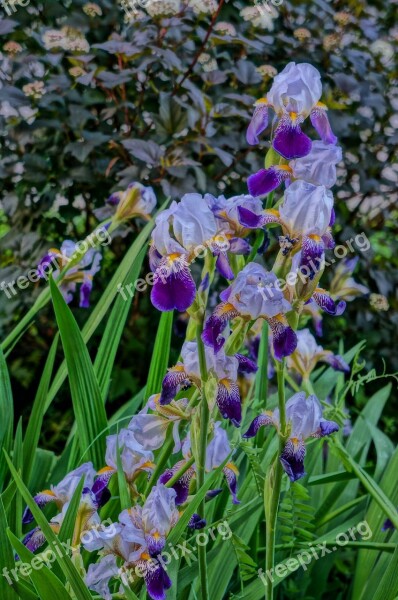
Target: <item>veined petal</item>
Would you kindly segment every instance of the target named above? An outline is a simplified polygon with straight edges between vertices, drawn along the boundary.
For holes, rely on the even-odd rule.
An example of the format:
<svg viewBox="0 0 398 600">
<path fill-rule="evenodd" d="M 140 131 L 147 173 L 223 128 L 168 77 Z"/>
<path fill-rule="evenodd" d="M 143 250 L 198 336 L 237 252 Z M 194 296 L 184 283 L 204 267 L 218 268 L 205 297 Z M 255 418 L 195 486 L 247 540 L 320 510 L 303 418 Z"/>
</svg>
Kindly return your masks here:
<svg viewBox="0 0 398 600">
<path fill-rule="evenodd" d="M 329 314 L 333 316 L 340 316 L 344 312 L 346 305 L 346 301 L 340 301 L 336 303 L 334 301 L 328 293 L 324 289 L 320 288 L 316 288 L 316 289 L 312 297 L 319 307 Z"/>
<path fill-rule="evenodd" d="M 243 207 L 238 207 L 238 213 L 240 224 L 247 228 L 252 229 L 261 228 L 265 226 L 266 222 L 264 218 L 263 214 L 259 215 Z"/>
<path fill-rule="evenodd" d="M 162 383 L 162 390 L 161 395 L 159 401 L 160 405 L 167 405 L 173 400 L 177 393 L 179 389 L 179 387 L 189 382 L 188 377 L 182 365 L 177 365 L 169 370 L 165 376 Z"/>
<path fill-rule="evenodd" d="M 337 141 L 337 137 L 333 133 L 328 119 L 327 112 L 327 108 L 319 104 L 310 112 L 310 119 L 313 126 L 321 138 L 323 142 L 334 145 Z"/>
<path fill-rule="evenodd" d="M 202 335 L 202 339 L 205 345 L 212 347 L 215 353 L 219 352 L 225 341 L 225 339 L 222 334 L 228 322 L 240 314 L 236 310 L 234 306 L 226 302 L 223 302 L 218 305 L 214 313 L 206 321 Z"/>
<path fill-rule="evenodd" d="M 275 137 L 273 141 L 273 148 L 286 159 L 288 160 L 305 156 L 311 151 L 312 143 L 309 137 L 301 131 L 300 125 L 297 123 L 293 123 L 289 117 L 286 117 L 281 119 L 275 133 Z"/>
<path fill-rule="evenodd" d="M 233 463 L 228 463 L 223 470 L 230 492 L 232 496 L 232 500 L 233 504 L 241 504 L 237 497 L 237 476 L 239 473 L 237 469 Z"/>
<path fill-rule="evenodd" d="M 165 546 L 166 542 L 166 538 L 162 535 L 156 532 L 153 534 L 146 534 L 145 539 L 147 545 L 148 551 L 151 557 L 155 557 L 159 555 L 162 551 Z"/>
<path fill-rule="evenodd" d="M 228 379 L 223 379 L 219 382 L 218 386 L 216 402 L 219 410 L 223 418 L 229 419 L 235 427 L 240 426 L 242 417 L 241 410 L 241 402 L 239 388 L 236 383 Z"/>
<path fill-rule="evenodd" d="M 35 502 L 40 508 L 51 502 L 57 501 L 56 495 L 50 490 L 46 490 L 41 492 L 34 497 Z M 34 519 L 33 515 L 28 507 L 26 507 L 22 519 L 22 523 L 27 524 L 31 523 Z"/>
<path fill-rule="evenodd" d="M 239 363 L 238 370 L 239 373 L 248 373 L 248 374 L 257 372 L 258 368 L 256 362 L 252 360 L 248 357 L 238 353 L 239 354 L 235 354 L 235 356 L 238 360 Z"/>
<path fill-rule="evenodd" d="M 175 504 L 178 506 L 184 504 L 187 500 L 189 493 L 190 482 L 195 474 L 195 471 L 193 467 L 190 467 L 184 474 L 176 483 L 172 486 L 175 491 L 177 495 L 175 499 Z M 167 470 L 161 475 L 159 479 L 159 483 L 165 484 L 181 469 L 185 462 L 184 460 L 178 462 L 175 466 Z"/>
<path fill-rule="evenodd" d="M 324 256 L 324 244 L 322 238 L 314 235 L 310 235 L 303 238 L 300 266 L 309 268 L 309 279 L 312 280 L 318 272 Z"/>
<path fill-rule="evenodd" d="M 160 564 L 157 566 L 150 565 L 147 569 L 143 568 L 144 574 L 145 572 L 144 578 L 148 594 L 152 600 L 166 600 L 166 590 L 170 589 L 172 583 L 169 577 L 166 572 Z"/>
<path fill-rule="evenodd" d="M 24 538 L 22 542 L 26 548 L 32 552 L 36 552 L 35 551 L 46 543 L 46 539 L 43 533 L 39 527 L 36 527 L 27 534 Z"/>
<path fill-rule="evenodd" d="M 195 513 L 194 513 L 191 518 L 187 526 L 191 529 L 197 530 L 202 529 L 206 526 L 206 520 L 202 518 L 199 514 Z"/>
<path fill-rule="evenodd" d="M 279 360 L 293 353 L 297 346 L 297 337 L 295 333 L 288 324 L 286 318 L 279 314 L 277 317 L 267 319 L 272 332 L 272 339 L 275 358 Z"/>
<path fill-rule="evenodd" d="M 93 276 L 89 275 L 85 277 L 83 282 L 80 288 L 80 298 L 79 307 L 84 308 L 89 308 L 90 304 L 90 297 L 93 285 L 92 277 Z"/>
<path fill-rule="evenodd" d="M 250 253 L 251 249 L 251 247 L 249 243 L 245 240 L 241 238 L 232 238 L 230 241 L 230 246 L 229 251 L 233 254 L 242 255 L 246 255 Z"/>
<path fill-rule="evenodd" d="M 258 137 L 268 126 L 268 105 L 265 100 L 264 102 L 259 101 L 255 108 L 251 121 L 247 130 L 246 138 L 249 145 L 256 145 L 260 142 Z"/>
<path fill-rule="evenodd" d="M 181 262 L 177 266 L 177 258 L 170 269 L 168 266 L 169 262 L 162 261 L 162 265 L 155 271 L 155 280 L 151 292 L 151 300 L 153 305 L 159 310 L 164 312 L 176 309 L 181 312 L 185 312 L 193 303 L 196 295 L 196 286 L 189 269 L 189 267 Z"/>
<path fill-rule="evenodd" d="M 265 413 L 260 415 L 254 419 L 246 432 L 242 437 L 246 439 L 254 437 L 257 433 L 259 429 L 263 426 L 273 425 L 272 413 Z"/>
<path fill-rule="evenodd" d="M 294 482 L 301 478 L 306 474 L 304 468 L 304 459 L 306 452 L 305 446 L 303 441 L 297 438 L 290 438 L 287 442 L 280 458 L 282 465 L 290 480 Z"/>
</svg>

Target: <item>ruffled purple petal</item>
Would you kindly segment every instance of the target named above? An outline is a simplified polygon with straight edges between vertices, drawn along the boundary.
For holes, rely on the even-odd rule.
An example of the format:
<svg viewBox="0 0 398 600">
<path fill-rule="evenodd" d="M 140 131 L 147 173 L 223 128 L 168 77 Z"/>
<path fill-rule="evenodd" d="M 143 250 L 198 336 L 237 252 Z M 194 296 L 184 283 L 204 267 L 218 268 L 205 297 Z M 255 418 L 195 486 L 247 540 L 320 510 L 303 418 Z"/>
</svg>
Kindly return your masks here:
<svg viewBox="0 0 398 600">
<path fill-rule="evenodd" d="M 257 372 L 258 368 L 256 362 L 252 360 L 248 357 L 238 353 L 239 354 L 235 354 L 235 356 L 238 360 L 239 363 L 238 370 L 239 373 L 247 373 L 249 374 Z"/>
<path fill-rule="evenodd" d="M 45 536 L 39 527 L 36 527 L 27 534 L 22 541 L 25 547 L 32 552 L 34 552 L 45 544 L 46 540 Z"/>
<path fill-rule="evenodd" d="M 322 437 L 330 435 L 336 432 L 340 429 L 338 424 L 333 421 L 329 421 L 322 419 L 321 418 L 320 425 L 320 436 Z"/>
<path fill-rule="evenodd" d="M 144 578 L 148 594 L 152 600 L 166 600 L 166 590 L 170 589 L 172 584 L 171 580 L 161 565 L 160 565 L 155 568 L 152 567 L 145 570 Z"/>
<path fill-rule="evenodd" d="M 104 506 L 111 498 L 111 494 L 107 486 L 107 482 L 103 478 L 99 477 L 95 481 L 91 490 L 95 497 L 96 504 L 98 505 L 98 509 Z"/>
<path fill-rule="evenodd" d="M 333 316 L 340 316 L 344 311 L 346 307 L 346 301 L 340 301 L 336 303 L 326 291 L 320 288 L 317 288 L 312 296 L 314 300 L 320 308 L 329 314 Z"/>
<path fill-rule="evenodd" d="M 248 189 L 250 194 L 255 197 L 266 195 L 277 188 L 281 184 L 282 180 L 281 172 L 274 168 L 273 166 L 268 169 L 262 169 L 256 173 L 250 176 L 247 181 Z"/>
<path fill-rule="evenodd" d="M 228 253 L 222 252 L 217 256 L 216 264 L 216 268 L 219 273 L 223 277 L 228 280 L 233 280 L 235 277 L 229 262 L 227 254 Z"/>
<path fill-rule="evenodd" d="M 337 137 L 333 134 L 328 118 L 326 110 L 319 107 L 317 107 L 310 113 L 310 119 L 313 126 L 321 138 L 323 142 L 334 145 L 337 141 Z"/>
<path fill-rule="evenodd" d="M 273 142 L 273 148 L 286 159 L 300 158 L 310 153 L 312 145 L 310 138 L 302 132 L 300 126 L 297 124 L 293 124 L 290 119 L 282 119 L 279 124 L 276 130 Z"/>
<path fill-rule="evenodd" d="M 165 376 L 162 382 L 162 389 L 160 399 L 159 401 L 160 405 L 165 405 L 169 404 L 174 399 L 177 394 L 180 386 L 190 383 L 182 366 L 176 366 L 169 370 Z"/>
<path fill-rule="evenodd" d="M 199 530 L 204 528 L 206 525 L 206 520 L 196 513 L 194 513 L 191 518 L 188 524 L 188 528 L 195 530 Z"/>
<path fill-rule="evenodd" d="M 159 555 L 165 547 L 166 541 L 165 537 L 157 535 L 157 536 L 149 534 L 145 536 L 145 540 L 147 545 L 148 551 L 151 557 L 155 557 Z"/>
<path fill-rule="evenodd" d="M 296 439 L 289 439 L 280 457 L 281 463 L 290 480 L 294 482 L 305 476 L 304 463 L 304 459 L 306 451 L 303 441 Z"/>
<path fill-rule="evenodd" d="M 188 267 L 183 267 L 179 270 L 165 275 L 161 266 L 155 273 L 155 282 L 151 291 L 151 300 L 153 305 L 159 310 L 165 312 L 170 311 L 175 309 L 181 312 L 185 312 L 194 302 L 196 294 L 196 286 Z"/>
<path fill-rule="evenodd" d="M 227 379 L 224 379 L 219 382 L 216 401 L 218 408 L 223 418 L 230 420 L 235 427 L 240 426 L 242 417 L 240 393 L 239 388 L 237 384 Z"/>
<path fill-rule="evenodd" d="M 322 239 L 314 239 L 314 237 L 306 236 L 303 240 L 300 267 L 306 267 L 309 271 L 308 276 L 311 281 L 319 271 L 320 266 L 322 263 L 322 259 L 324 255 L 324 244 Z"/>
<path fill-rule="evenodd" d="M 297 336 L 287 323 L 277 318 L 273 318 L 268 320 L 272 333 L 272 338 L 274 354 L 277 360 L 282 360 L 282 358 L 289 356 L 294 352 L 297 346 Z"/>
<path fill-rule="evenodd" d="M 248 209 L 240 206 L 238 209 L 238 214 L 239 222 L 245 227 L 251 229 L 261 228 L 264 227 L 265 223 L 263 215 L 258 215 Z"/>
<path fill-rule="evenodd" d="M 255 109 L 251 121 L 247 130 L 246 138 L 249 145 L 256 145 L 260 142 L 258 137 L 268 126 L 268 107 L 265 103 L 263 104 L 259 104 Z"/>
<path fill-rule="evenodd" d="M 172 487 L 176 492 L 175 504 L 178 506 L 184 504 L 187 500 L 189 493 L 190 484 L 191 480 L 195 473 L 194 469 L 192 467 L 187 470 L 181 478 L 177 480 Z M 168 469 L 160 476 L 159 481 L 160 483 L 165 484 L 174 476 L 183 465 L 185 461 L 180 461 L 172 468 Z"/>
<path fill-rule="evenodd" d="M 273 425 L 272 417 L 271 415 L 261 414 L 253 420 L 249 428 L 246 432 L 242 437 L 246 439 L 250 438 L 255 437 L 259 429 L 263 426 Z"/>
</svg>

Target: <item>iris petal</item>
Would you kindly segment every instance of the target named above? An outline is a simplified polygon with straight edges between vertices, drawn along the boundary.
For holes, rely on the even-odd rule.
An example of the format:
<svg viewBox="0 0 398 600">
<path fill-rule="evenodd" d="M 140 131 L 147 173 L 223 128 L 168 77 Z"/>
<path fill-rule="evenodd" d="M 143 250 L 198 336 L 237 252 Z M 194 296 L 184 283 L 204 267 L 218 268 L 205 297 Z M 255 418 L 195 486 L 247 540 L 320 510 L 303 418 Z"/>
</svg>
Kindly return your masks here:
<svg viewBox="0 0 398 600">
<path fill-rule="evenodd" d="M 189 269 L 186 265 L 178 269 L 179 270 L 164 274 L 160 266 L 155 273 L 155 281 L 151 293 L 151 300 L 153 305 L 159 310 L 165 312 L 170 311 L 175 309 L 181 312 L 185 312 L 194 302 L 196 294 L 196 286 Z"/>
<path fill-rule="evenodd" d="M 280 122 L 276 130 L 273 142 L 273 148 L 286 159 L 288 160 L 305 156 L 311 151 L 312 143 L 309 137 L 301 131 L 299 124 L 293 124 L 290 118 L 283 118 Z"/>
<path fill-rule="evenodd" d="M 218 408 L 223 418 L 229 419 L 234 426 L 238 427 L 241 423 L 242 414 L 241 413 L 241 402 L 239 388 L 237 384 L 227 379 L 224 379 L 219 382 L 216 401 Z"/>
<path fill-rule="evenodd" d="M 306 452 L 305 446 L 303 440 L 293 439 L 289 439 L 280 457 L 282 465 L 290 480 L 294 482 L 305 476 L 304 463 L 304 459 Z"/>
<path fill-rule="evenodd" d="M 320 107 L 316 107 L 310 114 L 310 119 L 313 126 L 321 138 L 323 142 L 334 145 L 337 141 L 337 137 L 333 134 L 328 118 L 326 110 Z"/>
</svg>

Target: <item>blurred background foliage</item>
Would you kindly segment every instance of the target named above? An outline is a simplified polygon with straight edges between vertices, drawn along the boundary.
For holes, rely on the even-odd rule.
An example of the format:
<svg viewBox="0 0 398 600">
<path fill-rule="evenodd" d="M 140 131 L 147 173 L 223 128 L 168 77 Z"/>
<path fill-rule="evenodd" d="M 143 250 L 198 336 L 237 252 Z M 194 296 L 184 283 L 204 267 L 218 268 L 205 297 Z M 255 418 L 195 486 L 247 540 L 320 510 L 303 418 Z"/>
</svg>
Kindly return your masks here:
<svg viewBox="0 0 398 600">
<path fill-rule="evenodd" d="M 247 175 L 261 168 L 267 147 L 248 147 L 244 136 L 254 100 L 266 94 L 274 75 L 290 61 L 311 62 L 321 73 L 332 126 L 345 152 L 335 190 L 337 218 L 334 235 L 340 244 L 364 231 L 372 246 L 368 252 L 360 252 L 354 279 L 367 286 L 372 294 L 349 303 L 343 317 L 325 319 L 323 338 L 317 341 L 329 349 L 350 348 L 363 338 L 367 341 L 363 355 L 369 368 L 398 371 L 398 357 L 395 351 L 398 317 L 397 165 L 394 161 L 398 118 L 397 68 L 394 57 L 398 39 L 396 4 L 379 1 L 287 1 L 255 5 L 235 0 L 221 2 L 220 14 L 197 12 L 185 7 L 169 16 L 139 12 L 129 20 L 117 2 L 102 0 L 88 4 L 79 0 L 44 2 L 33 1 L 0 21 L 0 180 L 0 282 L 14 280 L 36 266 L 49 247 L 59 247 L 64 239 L 83 239 L 98 223 L 95 212 L 113 191 L 122 189 L 135 180 L 154 187 L 160 204 L 166 197 L 178 198 L 190 191 L 230 196 L 245 193 Z M 137 295 L 119 353 L 109 400 L 112 411 L 144 385 L 159 316 L 150 304 L 148 294 Z M 54 316 L 51 307 L 45 309 L 8 358 L 20 412 L 26 417 L 55 328 Z M 32 304 L 44 284 L 33 283 L 10 300 L 0 291 L 0 334 L 3 338 Z M 103 250 L 102 270 L 95 276 L 93 303 L 98 299 L 136 233 L 139 222 Z M 66 386 L 51 409 L 42 444 L 62 447 L 73 418 L 65 407 Z M 396 435 L 392 402 L 383 419 L 386 434 Z M 185 321 L 176 319 L 174 344 L 177 355 Z M 85 323 L 90 309 L 79 309 L 75 300 L 72 306 L 79 324 Z M 321 279 L 326 289 L 333 276 L 332 266 Z M 364 400 L 360 394 L 353 403 L 354 414 Z M 217 8 L 217 3 L 194 1 L 195 5 Z M 174 7 L 172 1 L 157 5 Z"/>
</svg>

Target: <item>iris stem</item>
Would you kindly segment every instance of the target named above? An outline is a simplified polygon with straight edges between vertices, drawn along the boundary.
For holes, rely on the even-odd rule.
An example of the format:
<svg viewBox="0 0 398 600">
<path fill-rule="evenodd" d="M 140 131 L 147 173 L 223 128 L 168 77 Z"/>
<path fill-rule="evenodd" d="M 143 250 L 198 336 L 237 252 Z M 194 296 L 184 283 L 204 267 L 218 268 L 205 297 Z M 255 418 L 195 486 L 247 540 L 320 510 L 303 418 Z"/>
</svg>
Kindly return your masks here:
<svg viewBox="0 0 398 600">
<path fill-rule="evenodd" d="M 285 358 L 277 364 L 278 402 L 280 417 L 280 428 L 279 451 L 265 481 L 264 494 L 264 502 L 266 517 L 266 600 L 273 600 L 273 573 L 275 558 L 275 544 L 276 524 L 282 483 L 283 469 L 279 458 L 284 449 L 286 430 L 285 384 Z"/>
<path fill-rule="evenodd" d="M 206 396 L 205 385 L 208 378 L 206 362 L 206 357 L 204 345 L 201 336 L 203 329 L 203 322 L 197 325 L 196 335 L 200 369 L 201 379 L 201 405 L 200 428 L 199 451 L 197 470 L 197 478 L 198 490 L 204 485 L 205 475 L 206 454 L 208 434 L 209 414 L 209 409 Z M 201 589 L 201 596 L 202 600 L 208 600 L 209 596 L 207 572 L 207 567 L 206 550 L 205 546 L 198 546 L 198 553 L 199 566 Z M 205 498 L 200 502 L 199 513 L 203 519 L 205 516 Z"/>
</svg>

